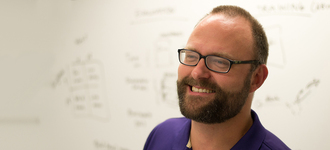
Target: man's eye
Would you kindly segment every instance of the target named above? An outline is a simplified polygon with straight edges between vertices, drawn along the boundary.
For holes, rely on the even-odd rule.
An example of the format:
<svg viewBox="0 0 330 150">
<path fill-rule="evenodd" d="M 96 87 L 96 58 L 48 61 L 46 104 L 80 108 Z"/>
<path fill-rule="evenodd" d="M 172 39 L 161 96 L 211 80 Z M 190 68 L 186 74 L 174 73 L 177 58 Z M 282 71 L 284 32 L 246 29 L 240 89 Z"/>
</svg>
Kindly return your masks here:
<svg viewBox="0 0 330 150">
<path fill-rule="evenodd" d="M 197 56 L 193 55 L 188 55 L 187 54 L 186 59 L 197 59 Z"/>
<path fill-rule="evenodd" d="M 226 68 L 230 65 L 230 61 L 229 63 L 228 61 L 223 59 L 213 58 L 214 59 L 210 59 L 212 60 L 210 61 L 213 67 L 220 68 L 218 69 Z"/>
<path fill-rule="evenodd" d="M 186 55 L 185 60 L 187 62 L 196 62 L 194 61 L 198 60 L 198 56 L 194 55 Z"/>
</svg>

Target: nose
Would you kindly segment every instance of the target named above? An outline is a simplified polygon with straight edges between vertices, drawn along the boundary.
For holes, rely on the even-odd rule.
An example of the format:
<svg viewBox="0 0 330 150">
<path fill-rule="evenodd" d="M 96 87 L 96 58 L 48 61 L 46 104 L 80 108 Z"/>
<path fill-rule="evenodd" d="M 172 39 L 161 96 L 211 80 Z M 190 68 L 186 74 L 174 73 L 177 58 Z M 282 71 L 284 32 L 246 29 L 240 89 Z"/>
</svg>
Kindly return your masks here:
<svg viewBox="0 0 330 150">
<path fill-rule="evenodd" d="M 194 68 L 191 73 L 192 76 L 195 80 L 200 79 L 205 79 L 210 78 L 210 70 L 206 67 L 205 63 L 205 59 L 201 59 L 198 63 Z"/>
</svg>

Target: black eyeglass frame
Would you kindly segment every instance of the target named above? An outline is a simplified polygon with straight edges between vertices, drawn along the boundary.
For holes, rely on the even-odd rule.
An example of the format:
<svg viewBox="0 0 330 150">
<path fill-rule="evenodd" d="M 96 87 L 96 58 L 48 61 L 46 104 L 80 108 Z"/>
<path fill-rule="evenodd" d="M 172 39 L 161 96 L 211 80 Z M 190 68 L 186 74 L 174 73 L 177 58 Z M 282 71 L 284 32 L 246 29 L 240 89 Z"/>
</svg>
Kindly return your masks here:
<svg viewBox="0 0 330 150">
<path fill-rule="evenodd" d="M 231 60 L 230 59 L 215 55 L 208 55 L 204 56 L 197 52 L 192 50 L 186 49 L 178 49 L 178 54 L 179 62 L 184 65 L 189 66 L 197 66 L 199 62 L 202 58 L 206 61 L 203 62 L 205 62 L 205 66 L 210 70 L 218 73 L 228 73 L 230 70 L 232 65 L 235 64 L 259 64 L 261 63 L 257 60 L 249 60 L 245 61 Z M 208 67 L 206 59 L 209 56 L 214 56 L 222 58 L 228 60 L 230 63 L 228 70 L 226 72 L 222 72 L 213 70 Z M 194 65 L 189 65 L 182 62 L 181 61 L 180 57 L 180 53 L 182 50 L 189 51 L 197 53 L 200 57 L 196 64 Z"/>
</svg>

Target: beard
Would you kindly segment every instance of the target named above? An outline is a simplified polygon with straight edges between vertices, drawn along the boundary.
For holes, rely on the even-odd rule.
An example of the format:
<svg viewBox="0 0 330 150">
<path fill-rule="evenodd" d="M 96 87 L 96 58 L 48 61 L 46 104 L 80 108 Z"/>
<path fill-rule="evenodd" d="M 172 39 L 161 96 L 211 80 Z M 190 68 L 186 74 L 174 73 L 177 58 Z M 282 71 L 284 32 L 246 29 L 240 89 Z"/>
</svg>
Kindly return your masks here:
<svg viewBox="0 0 330 150">
<path fill-rule="evenodd" d="M 190 119 L 201 123 L 212 124 L 218 123 L 222 123 L 236 116 L 241 110 L 244 105 L 249 94 L 251 77 L 253 72 L 250 72 L 245 79 L 243 88 L 236 92 L 226 92 L 219 86 L 217 84 L 204 79 L 197 81 L 190 77 L 184 77 L 181 81 L 177 81 L 177 89 L 179 101 L 180 110 L 183 116 Z M 215 94 L 214 98 L 210 101 L 208 97 L 195 96 L 191 95 L 187 95 L 187 85 L 191 86 L 198 85 L 198 86 L 212 89 Z M 209 101 L 205 104 L 203 104 L 207 101 Z"/>
</svg>

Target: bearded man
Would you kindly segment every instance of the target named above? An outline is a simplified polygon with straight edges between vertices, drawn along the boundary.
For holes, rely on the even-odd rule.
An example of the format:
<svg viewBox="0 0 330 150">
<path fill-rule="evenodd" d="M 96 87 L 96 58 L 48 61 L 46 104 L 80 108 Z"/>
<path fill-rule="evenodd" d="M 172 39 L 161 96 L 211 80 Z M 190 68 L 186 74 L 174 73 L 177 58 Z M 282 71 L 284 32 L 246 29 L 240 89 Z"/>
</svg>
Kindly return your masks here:
<svg viewBox="0 0 330 150">
<path fill-rule="evenodd" d="M 169 119 L 155 127 L 149 136 L 143 150 L 230 150 L 285 150 L 289 149 L 281 140 L 262 126 L 256 113 L 251 109 L 251 105 L 254 93 L 264 82 L 268 74 L 268 70 L 266 66 L 268 54 L 268 42 L 264 31 L 260 23 L 245 10 L 236 6 L 219 6 L 215 8 L 197 24 L 190 36 L 185 47 L 178 50 L 179 60 L 181 64 L 178 68 L 178 75 L 177 86 L 180 110 L 184 117 Z"/>
</svg>

